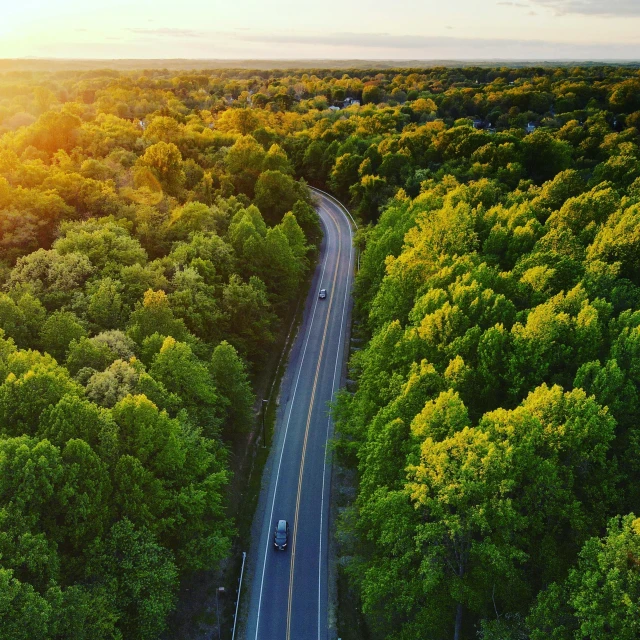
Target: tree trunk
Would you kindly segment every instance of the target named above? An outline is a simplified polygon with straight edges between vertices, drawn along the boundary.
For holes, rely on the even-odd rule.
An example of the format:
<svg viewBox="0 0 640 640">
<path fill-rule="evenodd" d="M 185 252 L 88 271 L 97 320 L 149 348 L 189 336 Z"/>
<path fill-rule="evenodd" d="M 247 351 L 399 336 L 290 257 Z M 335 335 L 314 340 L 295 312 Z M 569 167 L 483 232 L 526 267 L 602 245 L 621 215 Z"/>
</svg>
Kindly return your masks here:
<svg viewBox="0 0 640 640">
<path fill-rule="evenodd" d="M 465 574 L 467 556 L 471 543 L 465 544 L 466 540 L 463 540 L 463 546 L 460 554 L 458 557 L 458 577 L 461 582 Z M 463 614 L 463 604 L 459 602 L 456 609 L 456 615 L 454 633 L 454 640 L 460 640 Z"/>
<path fill-rule="evenodd" d="M 454 636 L 454 640 L 460 640 L 462 622 L 463 606 L 460 602 L 457 606 L 455 623 Z"/>
</svg>

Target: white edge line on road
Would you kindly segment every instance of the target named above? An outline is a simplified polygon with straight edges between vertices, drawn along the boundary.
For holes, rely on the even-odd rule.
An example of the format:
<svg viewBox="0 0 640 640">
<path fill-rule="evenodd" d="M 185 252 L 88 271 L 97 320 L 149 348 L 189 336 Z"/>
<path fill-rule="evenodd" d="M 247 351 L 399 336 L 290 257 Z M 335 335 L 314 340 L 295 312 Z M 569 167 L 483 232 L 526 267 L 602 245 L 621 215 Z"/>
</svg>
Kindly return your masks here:
<svg viewBox="0 0 640 640">
<path fill-rule="evenodd" d="M 256 629 L 255 638 L 258 638 L 260 615 L 264 581 L 267 560 L 269 555 L 271 527 L 273 523 L 273 516 L 281 467 L 292 411 L 304 360 L 309 342 L 314 319 L 318 303 L 318 299 L 316 295 L 312 315 L 309 324 L 305 344 L 300 362 L 295 384 L 289 407 L 289 412 L 285 427 L 284 436 L 277 471 L 272 504 L 267 532 L 267 541 L 265 551 L 265 556 L 262 569 L 258 607 L 256 622 Z M 327 249 L 320 279 L 320 287 L 323 281 L 329 254 L 329 238 L 327 233 Z"/>
<path fill-rule="evenodd" d="M 332 419 L 329 413 L 325 442 L 323 468 L 320 519 L 319 567 L 318 580 L 318 640 L 321 640 L 321 588 L 323 540 L 323 522 L 325 491 L 326 472 L 327 460 L 327 449 Z M 353 253 L 353 240 L 351 224 L 348 224 L 349 230 L 350 251 L 349 256 L 349 268 L 343 306 L 338 346 L 332 386 L 332 402 L 335 395 L 335 388 L 339 362 L 343 359 L 344 355 L 341 349 L 345 315 L 350 288 Z"/>
<path fill-rule="evenodd" d="M 342 210 L 343 216 L 345 211 L 353 223 L 356 229 L 359 229 L 358 225 L 352 215 L 346 207 L 335 197 L 329 193 L 316 187 L 310 186 L 309 187 L 312 191 L 314 190 L 320 192 L 336 204 L 338 205 L 338 208 Z"/>
</svg>

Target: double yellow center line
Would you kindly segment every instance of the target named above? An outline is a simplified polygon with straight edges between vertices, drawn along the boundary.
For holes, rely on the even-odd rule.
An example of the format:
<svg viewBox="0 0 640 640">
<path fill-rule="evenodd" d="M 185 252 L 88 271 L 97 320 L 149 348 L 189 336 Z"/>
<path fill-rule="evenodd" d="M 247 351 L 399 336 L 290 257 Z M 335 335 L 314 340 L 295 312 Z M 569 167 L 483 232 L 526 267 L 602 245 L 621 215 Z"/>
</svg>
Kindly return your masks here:
<svg viewBox="0 0 640 640">
<path fill-rule="evenodd" d="M 326 338 L 330 319 L 341 255 L 341 239 L 340 228 L 330 213 L 329 216 L 336 227 L 338 242 L 338 252 L 329 301 L 317 365 L 315 373 L 305 430 L 299 474 L 292 540 L 291 553 L 290 574 L 288 598 L 287 621 L 286 639 L 290 640 L 292 603 L 297 531 L 304 469 L 307 444 L 315 398 Z"/>
</svg>

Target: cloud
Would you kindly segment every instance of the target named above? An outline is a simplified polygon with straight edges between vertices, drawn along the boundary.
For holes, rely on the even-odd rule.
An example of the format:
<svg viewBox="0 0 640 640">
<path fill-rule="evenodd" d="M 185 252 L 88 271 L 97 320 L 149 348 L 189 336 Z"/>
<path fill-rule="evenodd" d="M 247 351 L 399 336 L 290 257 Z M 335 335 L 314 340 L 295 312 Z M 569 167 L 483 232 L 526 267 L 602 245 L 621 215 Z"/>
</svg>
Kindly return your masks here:
<svg viewBox="0 0 640 640">
<path fill-rule="evenodd" d="M 502 6 L 506 6 L 524 8 L 529 8 L 529 5 L 524 3 L 508 1 L 501 1 L 496 3 L 498 4 L 496 5 Z"/>
<path fill-rule="evenodd" d="M 637 0 L 530 0 L 535 4 L 552 9 L 559 14 L 580 14 L 584 15 L 613 16 L 633 17 L 640 16 L 640 2 Z"/>
<path fill-rule="evenodd" d="M 187 38 L 191 39 L 206 38 L 207 34 L 204 32 L 190 29 L 168 28 L 130 28 L 126 30 L 139 35 L 167 38 L 165 37 L 180 38 L 184 39 Z"/>
<path fill-rule="evenodd" d="M 333 59 L 356 57 L 363 59 L 470 60 L 478 59 L 491 60 L 628 60 L 640 58 L 640 45 L 626 42 L 606 44 L 557 42 L 542 40 L 489 39 L 442 36 L 435 37 L 410 35 L 399 36 L 382 33 L 349 33 L 315 34 L 293 33 L 285 34 L 263 33 L 237 34 L 237 40 L 264 46 L 265 50 L 300 51 L 297 55 L 305 57 L 327 57 Z"/>
<path fill-rule="evenodd" d="M 336 49 L 334 58 L 339 58 L 339 52 L 346 49 L 362 51 L 362 58 L 370 58 L 373 51 L 381 58 L 387 56 L 397 59 L 399 55 L 424 59 L 441 59 L 445 58 L 460 59 L 486 58 L 505 59 L 525 59 L 529 58 L 554 60 L 567 59 L 573 60 L 586 59 L 635 59 L 640 57 L 640 45 L 631 43 L 591 44 L 568 43 L 540 40 L 495 39 L 467 38 L 448 36 L 396 35 L 385 33 L 328 33 L 324 34 L 300 33 L 249 32 L 236 34 L 236 40 L 286 49 L 296 45 L 311 48 Z"/>
<path fill-rule="evenodd" d="M 238 34 L 238 38 L 245 41 L 286 45 L 291 44 L 320 45 L 343 47 L 411 49 L 426 47 L 430 47 L 439 42 L 449 42 L 457 39 L 449 37 L 436 37 L 408 35 L 391 35 L 387 33 L 349 33 L 351 32 L 318 34 L 289 33 L 253 32 L 255 33 Z"/>
<path fill-rule="evenodd" d="M 123 42 L 104 40 L 103 44 L 87 42 L 42 43 L 36 53 L 42 56 L 104 58 L 136 58 L 247 59 L 380 60 L 405 60 L 419 61 L 526 60 L 569 61 L 592 60 L 608 61 L 640 59 L 640 41 L 621 40 L 617 42 L 570 42 L 566 41 L 474 38 L 456 37 L 452 31 L 433 37 L 422 35 L 398 35 L 382 32 L 356 33 L 348 32 L 292 31 L 265 31 L 254 29 L 217 30 L 170 28 L 129 28 L 111 35 L 122 35 Z"/>
</svg>

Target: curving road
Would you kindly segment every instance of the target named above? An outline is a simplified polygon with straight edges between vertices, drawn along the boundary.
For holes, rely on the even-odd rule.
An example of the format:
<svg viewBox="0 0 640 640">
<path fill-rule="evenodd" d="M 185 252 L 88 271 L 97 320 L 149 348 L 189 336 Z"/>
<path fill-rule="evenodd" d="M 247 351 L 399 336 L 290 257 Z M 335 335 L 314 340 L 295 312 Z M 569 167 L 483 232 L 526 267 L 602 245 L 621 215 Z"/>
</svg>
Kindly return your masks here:
<svg viewBox="0 0 640 640">
<path fill-rule="evenodd" d="M 249 597 L 244 626 L 239 636 L 247 640 L 326 640 L 328 636 L 328 526 L 330 479 L 330 463 L 326 445 L 332 433 L 328 404 L 341 382 L 345 352 L 345 340 L 351 305 L 351 288 L 354 256 L 351 225 L 343 210 L 327 197 L 316 192 L 324 236 L 317 267 L 306 303 L 303 320 L 289 358 L 289 363 L 281 387 L 275 435 L 263 477 L 263 490 L 253 526 L 254 535 L 249 557 L 247 580 Z M 287 519 L 290 525 L 289 548 L 283 552 L 273 549 L 273 530 L 278 519 Z M 321 288 L 327 289 L 327 298 L 319 301 L 318 293 Z"/>
</svg>

